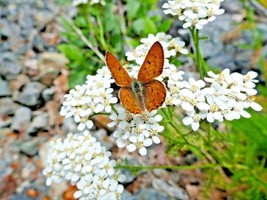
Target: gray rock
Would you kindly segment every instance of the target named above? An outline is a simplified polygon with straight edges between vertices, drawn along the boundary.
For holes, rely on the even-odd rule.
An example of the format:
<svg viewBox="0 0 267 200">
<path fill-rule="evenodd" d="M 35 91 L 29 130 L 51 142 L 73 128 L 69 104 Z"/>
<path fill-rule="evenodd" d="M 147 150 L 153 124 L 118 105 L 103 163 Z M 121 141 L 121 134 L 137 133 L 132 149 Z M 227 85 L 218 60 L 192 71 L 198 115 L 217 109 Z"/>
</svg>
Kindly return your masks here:
<svg viewBox="0 0 267 200">
<path fill-rule="evenodd" d="M 262 40 L 263 42 L 267 42 L 267 28 L 266 23 L 259 23 L 257 27 L 258 29 L 261 33 Z"/>
<path fill-rule="evenodd" d="M 6 127 L 10 125 L 12 121 L 12 118 L 8 116 L 4 117 L 0 117 L 0 128 Z"/>
<path fill-rule="evenodd" d="M 33 21 L 32 16 L 33 18 L 33 12 L 29 12 L 30 8 L 28 4 L 27 6 L 21 7 L 18 11 L 18 22 L 21 28 L 26 29 L 32 29 L 33 25 Z"/>
<path fill-rule="evenodd" d="M 12 45 L 16 44 L 16 42 L 20 39 L 19 35 L 20 29 L 20 27 L 14 23 L 8 20 L 4 19 L 0 19 L 0 27 L 1 27 L 0 31 L 0 35 L 7 37 L 7 41 L 8 40 L 10 41 Z M 14 39 L 14 41 L 12 41 L 10 40 Z"/>
<path fill-rule="evenodd" d="M 251 60 L 253 52 L 252 50 L 243 50 L 245 51 L 240 51 L 235 58 L 235 63 L 236 61 L 237 66 L 244 68 L 248 68 L 249 66 L 249 64 Z"/>
<path fill-rule="evenodd" d="M 1 79 L 1 76 L 0 79 L 0 97 L 10 96 L 11 94 L 11 92 L 8 85 L 8 82 Z"/>
<path fill-rule="evenodd" d="M 39 11 L 35 13 L 34 18 L 34 24 L 37 28 L 39 30 L 43 28 L 54 16 L 54 14 L 49 11 L 45 10 L 39 10 Z"/>
<path fill-rule="evenodd" d="M 31 119 L 32 115 L 32 111 L 29 108 L 25 107 L 20 107 L 16 110 L 14 118 L 12 122 L 11 128 L 15 131 L 22 132 L 27 130 L 29 126 Z"/>
<path fill-rule="evenodd" d="M 51 88 L 47 88 L 43 90 L 42 94 L 42 98 L 43 98 L 45 102 L 47 102 L 51 100 L 55 92 L 54 88 L 52 86 Z"/>
<path fill-rule="evenodd" d="M 0 54 L 0 75 L 5 76 L 6 79 L 9 80 L 13 79 L 20 73 L 22 69 L 20 64 L 17 59 L 15 54 L 11 52 L 6 52 L 2 54 Z"/>
<path fill-rule="evenodd" d="M 9 41 L 5 40 L 3 41 L 1 41 L 0 44 L 0 53 L 5 52 L 10 50 L 10 45 Z M 0 37 L 4 37 L 1 35 L 0 33 Z"/>
<path fill-rule="evenodd" d="M 142 188 L 141 189 L 138 193 L 137 196 L 138 196 L 138 200 L 153 200 L 151 199 L 156 200 L 169 200 L 169 197 L 165 194 L 152 188 L 146 188 L 148 189 Z"/>
<path fill-rule="evenodd" d="M 33 127 L 40 129 L 44 129 L 47 128 L 48 124 L 48 113 L 41 113 L 41 114 L 37 116 L 34 118 L 32 123 Z"/>
<path fill-rule="evenodd" d="M 29 134 L 35 133 L 39 130 L 47 130 L 49 128 L 48 125 L 48 113 L 42 113 L 40 114 L 33 118 L 33 119 L 28 131 Z"/>
<path fill-rule="evenodd" d="M 242 40 L 241 38 L 238 42 L 247 46 L 247 45 L 251 45 L 251 47 L 254 43 L 254 38 L 253 38 L 251 30 L 245 30 L 243 31 L 242 32 Z"/>
<path fill-rule="evenodd" d="M 113 144 L 115 143 L 114 139 L 112 143 L 112 141 L 113 137 L 108 137 L 107 135 L 107 131 L 104 129 L 100 129 L 95 132 L 95 137 L 96 137 L 98 141 L 100 141 L 103 146 L 106 147 L 107 150 L 111 150 L 114 145 Z"/>
<path fill-rule="evenodd" d="M 221 3 L 221 7 L 226 10 L 225 11 L 225 12 L 232 13 L 240 13 L 241 11 L 242 5 L 241 1 L 237 0 L 225 0 Z"/>
<path fill-rule="evenodd" d="M 33 50 L 37 53 L 42 52 L 46 51 L 45 50 L 45 43 L 43 39 L 40 35 L 36 35 L 33 40 L 32 43 Z"/>
<path fill-rule="evenodd" d="M 213 57 L 212 57 L 207 60 L 207 62 L 211 67 L 220 68 L 227 68 L 225 67 L 232 69 L 230 68 L 235 68 L 234 60 L 233 59 L 232 55 L 228 54 L 230 53 L 223 52 L 218 55 Z"/>
<path fill-rule="evenodd" d="M 29 156 L 33 156 L 37 154 L 38 150 L 38 146 L 37 143 L 31 140 L 23 142 L 20 146 L 20 151 L 25 154 Z"/>
<path fill-rule="evenodd" d="M 218 54 L 223 50 L 223 46 L 221 42 L 219 41 L 204 40 L 203 42 L 200 42 L 201 47 L 200 47 L 203 57 L 206 58 L 212 57 Z M 213 37 L 217 37 L 219 36 L 219 32 L 218 35 Z"/>
<path fill-rule="evenodd" d="M 203 35 L 208 37 L 208 40 L 201 40 L 200 43 L 200 47 L 204 58 L 207 58 L 215 56 L 221 52 L 223 48 L 222 40 L 221 42 L 221 36 L 232 28 L 233 24 L 232 16 L 231 15 L 223 14 L 225 15 L 218 16 L 217 15 L 216 20 L 206 25 L 204 29 L 200 31 L 200 36 L 204 36 Z"/>
<path fill-rule="evenodd" d="M 74 133 L 77 132 L 77 125 L 72 117 L 66 118 L 64 116 L 63 123 L 63 130 L 65 134 L 66 132 L 66 134 L 70 132 Z"/>
<path fill-rule="evenodd" d="M 175 187 L 166 183 L 166 182 L 160 179 L 153 179 L 152 184 L 153 187 L 158 191 L 168 194 L 168 196 L 169 196 L 176 199 L 188 200 L 189 198 L 189 197 L 185 190 L 177 186 L 178 187 Z"/>
<path fill-rule="evenodd" d="M 17 100 L 20 103 L 24 105 L 32 107 L 32 106 L 36 106 L 40 105 L 42 101 L 41 96 L 42 91 L 45 89 L 45 86 L 42 84 L 38 82 L 32 82 L 28 83 L 20 94 L 18 95 Z"/>
<path fill-rule="evenodd" d="M 265 58 L 267 58 L 267 45 L 265 45 L 262 50 L 262 56 Z"/>
<path fill-rule="evenodd" d="M 122 184 L 127 184 L 131 183 L 136 179 L 137 175 L 132 173 L 132 172 L 127 169 L 121 169 L 122 175 L 123 173 L 126 177 L 125 181 L 122 182 Z M 128 165 L 133 166 L 137 166 L 141 165 L 136 158 L 130 158 L 126 161 L 128 161 Z"/>
<path fill-rule="evenodd" d="M 0 115 L 10 115 L 14 114 L 18 107 L 18 104 L 14 103 L 13 99 L 8 97 L 4 97 L 6 98 L 0 98 Z"/>
<path fill-rule="evenodd" d="M 121 196 L 121 200 L 138 200 L 138 196 L 132 195 L 131 193 L 126 190 L 124 190 Z"/>
</svg>

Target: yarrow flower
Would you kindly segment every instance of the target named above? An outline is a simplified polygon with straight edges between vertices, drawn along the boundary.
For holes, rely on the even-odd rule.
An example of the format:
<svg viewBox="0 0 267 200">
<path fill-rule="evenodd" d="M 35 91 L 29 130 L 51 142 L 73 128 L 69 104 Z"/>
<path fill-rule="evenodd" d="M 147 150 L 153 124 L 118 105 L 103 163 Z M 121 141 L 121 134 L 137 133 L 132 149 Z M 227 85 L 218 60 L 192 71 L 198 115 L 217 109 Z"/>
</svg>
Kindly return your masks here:
<svg viewBox="0 0 267 200">
<path fill-rule="evenodd" d="M 78 190 L 74 193 L 74 197 L 82 200 L 93 199 L 106 200 L 110 199 L 119 200 L 122 192 L 123 192 L 123 186 L 118 183 L 125 180 L 125 176 L 115 169 L 116 161 L 110 159 L 111 153 L 104 148 L 94 137 L 92 137 L 88 130 L 79 133 L 73 134 L 72 133 L 68 134 L 67 138 L 63 140 L 59 139 L 52 141 L 50 145 L 50 152 L 48 155 L 46 163 L 46 167 L 43 171 L 43 174 L 47 177 L 46 184 L 51 186 L 52 182 L 58 183 L 62 181 L 70 181 L 72 184 L 77 186 Z"/>
<path fill-rule="evenodd" d="M 93 114 L 98 113 L 104 112 L 109 113 L 111 112 L 111 104 L 117 103 L 118 98 L 113 96 L 113 90 L 111 87 L 111 85 L 114 81 L 107 67 L 105 66 L 97 71 L 97 75 L 88 75 L 86 83 L 80 86 L 78 85 L 67 94 L 65 96 L 65 100 L 61 109 L 60 114 L 66 117 L 73 117 L 78 124 L 78 130 L 81 131 L 86 128 L 91 129 L 93 126 L 93 122 L 89 119 Z"/>
<path fill-rule="evenodd" d="M 170 14 L 174 16 L 178 16 L 179 20 L 184 21 L 183 28 L 194 27 L 198 29 L 202 29 L 204 25 L 211 21 L 214 21 L 216 17 L 214 16 L 219 15 L 220 15 L 224 13 L 224 9 L 220 9 L 220 3 L 225 0 L 169 0 L 168 2 L 163 4 L 164 13 L 166 14 Z"/>
<path fill-rule="evenodd" d="M 81 4 L 87 4 L 88 2 L 88 0 L 73 0 L 72 4 L 75 6 L 77 6 Z M 104 7 L 105 3 L 105 0 L 89 0 L 90 5 L 97 4 L 102 4 Z"/>
<path fill-rule="evenodd" d="M 257 92 L 255 88 L 258 81 L 259 80 L 253 79 L 257 77 L 257 73 L 252 71 L 248 72 L 245 76 L 241 74 L 236 72 L 231 74 L 229 69 L 225 69 L 219 74 L 215 74 L 212 72 L 207 73 L 210 76 L 204 79 L 211 84 L 209 88 L 205 91 L 207 101 L 210 106 L 208 111 L 207 120 L 212 123 L 215 120 L 223 121 L 223 119 L 231 120 L 238 119 L 242 116 L 246 118 L 250 118 L 250 114 L 245 110 L 250 107 L 256 111 L 262 110 L 262 107 L 258 103 L 254 102 L 255 96 Z"/>
<path fill-rule="evenodd" d="M 137 150 L 139 151 L 140 155 L 147 155 L 147 147 L 151 146 L 153 143 L 158 144 L 160 143 L 159 133 L 163 131 L 164 127 L 158 124 L 162 120 L 162 116 L 157 114 L 156 115 L 157 111 L 155 110 L 149 113 L 145 111 L 143 114 L 135 115 L 129 112 L 120 106 L 117 110 L 118 113 L 113 112 L 110 118 L 113 121 L 107 126 L 112 127 L 116 126 L 116 130 L 114 131 L 113 136 L 118 139 L 116 140 L 118 147 L 122 148 L 125 147 L 130 152 Z"/>
<path fill-rule="evenodd" d="M 182 76 L 184 72 L 180 72 L 180 76 L 174 71 L 171 73 L 176 76 L 170 76 L 167 82 L 167 86 L 168 92 L 165 104 L 174 106 L 181 105 L 185 115 L 183 122 L 186 125 L 190 125 L 195 132 L 198 129 L 202 120 L 206 120 L 211 123 L 215 121 L 219 121 L 239 119 L 241 116 L 249 119 L 250 114 L 245 110 L 250 107 L 256 111 L 262 110 L 262 107 L 254 101 L 257 92 L 255 88 L 257 81 L 256 78 L 258 73 L 251 71 L 244 75 L 235 72 L 231 74 L 229 69 L 225 69 L 219 74 L 215 74 L 212 72 L 208 72 L 209 77 L 205 77 L 205 82 L 201 80 L 196 81 L 191 77 L 188 82 L 183 80 Z M 205 85 L 209 84 L 209 86 Z"/>
<path fill-rule="evenodd" d="M 132 61 L 134 60 L 137 64 L 141 65 L 143 62 L 148 52 L 148 51 L 155 42 L 158 41 L 160 42 L 163 48 L 164 52 L 164 56 L 165 58 L 169 58 L 176 55 L 177 52 L 183 54 L 188 54 L 188 50 L 185 47 L 185 42 L 183 41 L 178 37 L 174 38 L 170 35 L 160 32 L 155 35 L 151 34 L 149 34 L 147 38 L 142 38 L 141 41 L 142 44 L 136 47 L 133 52 L 126 52 L 127 59 L 128 61 Z"/>
</svg>

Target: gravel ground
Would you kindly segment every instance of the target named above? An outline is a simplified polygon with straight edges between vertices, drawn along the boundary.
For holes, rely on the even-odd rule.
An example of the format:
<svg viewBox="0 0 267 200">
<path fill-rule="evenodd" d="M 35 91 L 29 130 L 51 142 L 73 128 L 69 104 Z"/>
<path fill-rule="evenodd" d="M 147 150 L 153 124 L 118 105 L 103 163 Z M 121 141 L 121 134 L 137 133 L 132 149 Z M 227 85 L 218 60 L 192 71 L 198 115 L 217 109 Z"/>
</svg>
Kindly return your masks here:
<svg viewBox="0 0 267 200">
<path fill-rule="evenodd" d="M 58 114 L 64 95 L 67 91 L 68 71 L 66 67 L 67 59 L 56 51 L 56 47 L 61 41 L 60 32 L 61 28 L 56 18 L 62 13 L 67 13 L 71 15 L 75 14 L 75 9 L 70 7 L 66 8 L 59 8 L 53 0 L 1 0 L 0 5 L 0 145 L 0 199 L 26 200 L 39 199 L 71 199 L 70 195 L 74 189 L 65 183 L 50 187 L 45 186 L 45 179 L 41 173 L 44 165 L 44 158 L 47 152 L 48 141 L 55 136 L 62 136 L 66 133 L 77 129 L 72 119 L 64 119 Z M 258 67 L 252 64 L 254 54 L 252 50 L 240 48 L 240 44 L 252 44 L 253 41 L 250 30 L 244 31 L 239 35 L 236 31 L 236 24 L 242 21 L 244 17 L 244 12 L 241 8 L 241 4 L 236 0 L 225 0 L 222 7 L 227 11 L 224 15 L 217 17 L 216 21 L 205 28 L 202 33 L 209 36 L 209 40 L 201 42 L 204 57 L 211 66 L 223 68 L 228 67 L 233 71 L 244 72 L 253 68 L 258 71 Z M 125 170 L 127 177 L 125 184 L 127 189 L 123 194 L 123 199 L 134 200 L 140 199 L 144 200 L 153 199 L 157 200 L 180 199 L 187 199 L 197 197 L 201 189 L 200 185 L 203 175 L 198 171 L 167 172 L 166 170 L 154 170 L 136 176 Z M 196 158 L 191 154 L 185 154 L 175 159 L 166 157 L 164 153 L 165 145 L 161 144 L 151 149 L 146 159 L 140 158 L 135 155 L 130 155 L 128 159 L 134 164 L 174 164 L 178 165 L 195 162 Z M 265 44 L 262 53 L 267 58 L 267 29 L 266 22 L 260 22 L 257 27 L 262 31 L 263 44 Z M 104 138 L 107 132 L 100 130 L 99 139 Z M 186 32 L 180 30 L 181 37 L 186 37 Z M 112 142 L 105 145 L 113 146 Z M 120 153 L 126 155 L 125 151 Z M 221 196 L 225 195 L 220 191 Z"/>
</svg>

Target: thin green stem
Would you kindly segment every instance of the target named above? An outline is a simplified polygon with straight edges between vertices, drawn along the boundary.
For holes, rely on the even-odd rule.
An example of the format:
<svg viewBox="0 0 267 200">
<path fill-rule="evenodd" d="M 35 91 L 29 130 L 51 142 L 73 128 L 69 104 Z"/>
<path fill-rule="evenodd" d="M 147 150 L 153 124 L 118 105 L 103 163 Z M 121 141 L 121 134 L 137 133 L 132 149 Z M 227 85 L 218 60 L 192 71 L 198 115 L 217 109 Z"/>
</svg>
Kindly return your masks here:
<svg viewBox="0 0 267 200">
<path fill-rule="evenodd" d="M 113 110 L 116 114 L 117 116 L 118 114 L 118 112 L 115 107 L 114 104 L 111 104 L 112 111 Z"/>
<path fill-rule="evenodd" d="M 179 136 L 180 137 L 182 138 L 185 143 L 186 144 L 194 148 L 199 150 L 199 148 L 195 145 L 191 144 L 186 138 L 184 135 L 180 134 L 180 129 L 179 131 L 178 126 L 172 118 L 172 116 L 169 112 L 168 108 L 164 108 L 162 109 L 163 113 L 169 122 L 169 126 L 170 124 L 171 126 Z M 175 137 L 169 137 L 169 139 L 173 140 L 177 140 L 177 142 L 181 143 L 179 142 L 181 141 L 178 141 Z"/>
<path fill-rule="evenodd" d="M 105 58 L 103 54 L 102 56 L 102 53 L 87 39 L 79 28 L 73 24 L 73 22 L 67 18 L 64 19 L 70 24 L 70 25 L 73 29 L 80 37 L 85 44 L 100 58 L 103 62 L 105 62 Z"/>
<path fill-rule="evenodd" d="M 99 36 L 99 40 L 102 46 L 105 50 L 108 50 L 107 44 L 106 44 L 104 36 L 104 30 L 103 26 L 102 21 L 98 12 L 97 13 L 96 17 L 98 26 L 99 30 L 98 28 Z"/>
<path fill-rule="evenodd" d="M 105 113 L 99 112 L 101 113 L 95 113 L 89 116 L 89 119 L 95 116 L 100 115 L 111 115 L 109 113 Z"/>
<path fill-rule="evenodd" d="M 114 168 L 122 169 L 139 170 L 146 170 L 161 169 L 184 170 L 193 170 L 197 169 L 212 168 L 216 167 L 216 165 L 214 164 L 205 164 L 201 165 L 197 165 L 183 166 L 137 166 L 123 165 L 119 165 Z"/>
<path fill-rule="evenodd" d="M 198 29 L 194 28 L 191 28 L 190 31 L 192 36 L 195 49 L 196 58 L 197 66 L 200 77 L 203 81 L 204 77 L 205 73 L 206 74 L 208 69 L 207 68 L 206 64 L 201 53 L 199 42 L 199 33 Z"/>
</svg>

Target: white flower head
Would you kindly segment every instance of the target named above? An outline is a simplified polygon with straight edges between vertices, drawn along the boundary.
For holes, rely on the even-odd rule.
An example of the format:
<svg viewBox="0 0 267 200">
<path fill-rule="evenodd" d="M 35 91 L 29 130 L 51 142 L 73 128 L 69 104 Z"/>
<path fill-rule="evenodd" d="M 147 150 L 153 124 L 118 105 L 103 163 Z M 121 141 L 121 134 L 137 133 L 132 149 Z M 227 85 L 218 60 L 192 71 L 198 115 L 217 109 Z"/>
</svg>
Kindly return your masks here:
<svg viewBox="0 0 267 200">
<path fill-rule="evenodd" d="M 149 34 L 147 38 L 142 38 L 141 41 L 142 44 L 138 46 L 131 52 L 126 52 L 127 60 L 130 61 L 134 60 L 137 64 L 141 65 L 143 62 L 149 50 L 153 44 L 157 41 L 159 41 L 163 48 L 164 52 L 164 57 L 167 58 L 175 56 L 177 52 L 181 53 L 182 54 L 187 54 L 188 52 L 186 48 L 185 49 L 185 44 L 179 37 L 175 38 L 172 38 L 172 36 L 164 33 L 160 32 L 155 35 L 151 34 Z"/>
<path fill-rule="evenodd" d="M 89 1 L 90 5 L 96 4 L 100 4 L 104 6 L 105 4 L 105 0 L 73 0 L 72 4 L 75 6 L 77 6 L 83 4 L 87 4 Z"/>
<path fill-rule="evenodd" d="M 256 111 L 262 110 L 262 108 L 259 104 L 255 102 L 255 96 L 257 92 L 255 88 L 258 80 L 256 80 L 257 74 L 256 72 L 249 72 L 245 75 L 235 72 L 231 74 L 229 69 L 224 69 L 221 73 L 217 74 L 208 71 L 208 77 L 203 78 L 205 81 L 191 78 L 187 81 L 183 80 L 183 72 L 178 72 L 175 68 L 170 67 L 171 71 L 167 81 L 167 88 L 168 90 L 165 105 L 180 105 L 183 111 L 185 116 L 183 120 L 184 125 L 190 126 L 195 131 L 199 129 L 201 120 L 207 120 L 210 124 L 216 121 L 221 122 L 225 120 L 233 120 L 238 119 L 241 117 L 249 118 L 250 114 L 245 110 L 250 107 Z M 176 74 L 180 73 L 180 76 Z"/>
<path fill-rule="evenodd" d="M 224 13 L 224 9 L 220 9 L 220 4 L 223 0 L 216 1 L 202 0 L 170 0 L 163 4 L 163 12 L 166 14 L 170 14 L 179 17 L 177 18 L 183 22 L 184 22 L 183 27 L 185 28 L 194 27 L 198 29 L 202 29 L 204 25 L 211 21 L 214 21 L 216 17 L 214 16 L 220 15 Z"/>
<path fill-rule="evenodd" d="M 72 134 L 73 133 L 68 134 L 67 138 L 63 140 L 59 139 L 51 142 L 50 150 L 48 155 L 45 169 L 43 170 L 43 174 L 48 177 L 46 182 L 49 186 L 53 182 L 58 183 L 61 181 L 69 181 L 77 186 L 78 190 L 73 197 L 81 199 L 91 197 L 91 199 L 98 199 L 100 194 L 102 200 L 108 194 L 112 192 L 117 197 L 113 199 L 120 199 L 121 192 L 123 191 L 123 186 L 118 183 L 118 181 L 123 181 L 124 177 L 116 168 L 115 170 L 116 161 L 110 159 L 111 153 L 109 152 L 97 142 L 95 138 L 87 130 L 80 133 Z"/>
<path fill-rule="evenodd" d="M 158 123 L 162 120 L 162 116 L 158 114 L 156 110 L 150 112 L 145 112 L 141 114 L 135 115 L 130 113 L 123 108 L 117 110 L 118 112 L 117 114 L 113 113 L 110 118 L 114 121 L 110 123 L 113 126 L 117 126 L 116 130 L 114 131 L 113 136 L 118 139 L 116 140 L 118 147 L 122 148 L 125 147 L 130 152 L 134 152 L 132 151 L 138 150 L 141 155 L 147 155 L 147 147 L 151 146 L 154 142 L 156 144 L 160 143 L 159 133 L 163 131 L 165 128 Z"/>
<path fill-rule="evenodd" d="M 113 90 L 111 87 L 111 85 L 114 81 L 108 68 L 105 66 L 98 70 L 96 75 L 88 75 L 86 83 L 81 86 L 77 86 L 69 92 L 70 93 L 65 95 L 65 100 L 61 109 L 60 114 L 66 117 L 73 117 L 75 122 L 78 123 L 78 130 L 81 131 L 86 128 L 91 129 L 93 126 L 93 122 L 89 119 L 93 114 L 98 113 L 104 112 L 109 113 L 111 112 L 111 105 L 117 103 L 118 100 L 117 97 L 113 96 Z"/>
</svg>

